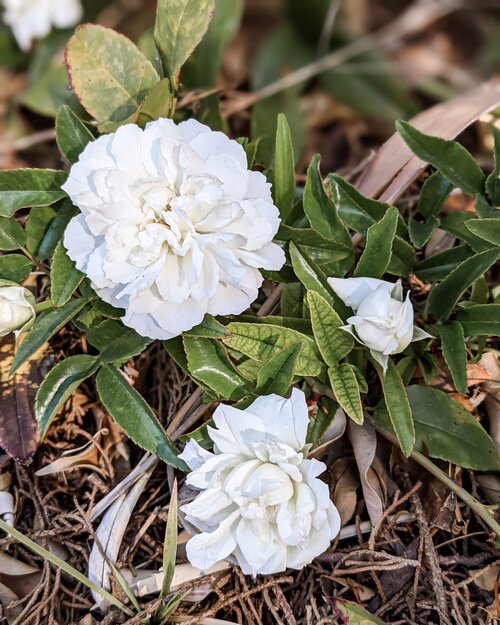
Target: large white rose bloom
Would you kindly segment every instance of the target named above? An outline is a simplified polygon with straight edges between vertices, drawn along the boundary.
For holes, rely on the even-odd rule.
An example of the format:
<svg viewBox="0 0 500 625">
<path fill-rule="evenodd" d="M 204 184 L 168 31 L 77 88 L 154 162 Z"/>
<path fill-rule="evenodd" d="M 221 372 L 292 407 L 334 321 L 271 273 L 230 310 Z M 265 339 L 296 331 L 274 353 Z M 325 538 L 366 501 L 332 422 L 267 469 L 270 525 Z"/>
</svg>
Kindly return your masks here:
<svg viewBox="0 0 500 625">
<path fill-rule="evenodd" d="M 263 280 L 259 268 L 274 270 L 280 269 L 285 261 L 284 252 L 272 240 L 279 227 L 279 213 L 272 200 L 270 186 L 263 174 L 248 170 L 245 151 L 238 143 L 194 120 L 175 124 L 171 119 L 160 119 L 147 125 L 144 131 L 135 125 L 121 126 L 116 133 L 103 136 L 88 145 L 72 168 L 63 188 L 82 212 L 70 222 L 64 237 L 64 244 L 77 267 L 89 277 L 97 294 L 109 304 L 127 310 L 123 322 L 142 335 L 155 339 L 170 339 L 199 324 L 206 313 L 216 315 L 239 314 L 255 300 Z"/>
<path fill-rule="evenodd" d="M 0 280 L 0 337 L 4 336 L 12 332 L 20 329 L 35 316 L 35 310 L 34 308 L 35 300 L 31 292 L 20 286 L 6 281 Z"/>
<path fill-rule="evenodd" d="M 414 313 L 409 292 L 404 300 L 401 282 L 393 283 L 373 278 L 360 277 L 358 278 L 328 278 L 328 282 L 336 294 L 343 300 L 346 305 L 351 307 L 355 314 L 347 319 L 348 325 L 342 328 L 348 331 L 361 343 L 369 348 L 373 356 L 385 371 L 387 367 L 389 355 L 402 352 L 412 341 L 430 338 L 429 334 L 414 325 Z"/>
<path fill-rule="evenodd" d="M 326 550 L 340 529 L 340 517 L 330 498 L 328 486 L 317 478 L 327 467 L 316 459 L 307 459 L 306 435 L 308 424 L 308 409 L 303 392 L 294 388 L 289 399 L 274 395 L 259 397 L 245 411 L 220 404 L 213 417 L 216 428 L 209 428 L 209 435 L 214 443 L 214 453 L 206 451 L 191 439 L 180 456 L 193 471 L 187 476 L 187 484 L 202 491 L 192 502 L 182 507 L 186 520 L 200 532 L 187 542 L 187 557 L 195 567 L 206 570 L 219 561 L 233 556 L 245 574 L 269 574 L 283 571 L 287 568 L 300 569 Z"/>
<path fill-rule="evenodd" d="M 80 0 L 2 0 L 4 11 L 2 16 L 5 23 L 10 26 L 21 49 L 28 51 L 34 39 L 40 39 L 48 35 L 53 26 L 59 28 L 66 28 L 76 25 L 82 17 L 82 8 Z"/>
</svg>

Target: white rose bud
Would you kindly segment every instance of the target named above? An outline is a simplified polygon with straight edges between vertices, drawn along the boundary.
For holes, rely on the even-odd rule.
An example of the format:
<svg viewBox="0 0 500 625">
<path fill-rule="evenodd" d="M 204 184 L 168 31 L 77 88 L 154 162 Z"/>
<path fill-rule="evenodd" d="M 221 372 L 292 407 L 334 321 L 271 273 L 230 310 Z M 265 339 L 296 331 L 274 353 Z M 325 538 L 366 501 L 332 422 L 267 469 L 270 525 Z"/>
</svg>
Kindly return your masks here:
<svg viewBox="0 0 500 625">
<path fill-rule="evenodd" d="M 80 0 L 3 0 L 4 12 L 2 17 L 5 23 L 10 26 L 20 48 L 26 51 L 30 49 L 33 40 L 44 38 L 51 30 L 53 26 L 57 28 L 66 28 L 76 25 L 81 19 L 83 12 Z"/>
<path fill-rule="evenodd" d="M 399 353 L 405 349 L 411 342 L 429 337 L 430 335 L 414 326 L 414 312 L 408 293 L 405 300 L 403 296 L 401 281 L 396 284 L 377 279 L 360 277 L 362 278 L 329 278 L 328 282 L 336 294 L 343 300 L 345 304 L 353 309 L 355 315 L 347 319 L 348 325 L 342 328 L 351 333 L 358 341 L 368 347 L 376 360 L 386 371 L 389 355 Z"/>
<path fill-rule="evenodd" d="M 187 522 L 200 532 L 187 542 L 187 556 L 192 565 L 205 571 L 219 561 L 231 557 L 235 559 L 245 574 L 273 574 L 289 568 L 300 569 L 325 551 L 340 530 L 340 516 L 330 498 L 328 486 L 317 477 L 326 470 L 325 464 L 314 459 L 307 459 L 306 435 L 308 424 L 308 411 L 304 393 L 294 388 L 289 399 L 274 395 L 259 397 L 245 411 L 221 404 L 212 417 L 217 428 L 207 428 L 214 443 L 214 453 L 206 451 L 191 439 L 180 456 L 193 471 L 187 477 L 187 484 L 202 491 L 192 502 L 182 507 Z"/>
<path fill-rule="evenodd" d="M 26 289 L 20 286 L 12 284 L 0 283 L 0 337 L 8 334 L 23 327 L 27 322 L 35 316 L 34 303 L 33 295 Z"/>
</svg>

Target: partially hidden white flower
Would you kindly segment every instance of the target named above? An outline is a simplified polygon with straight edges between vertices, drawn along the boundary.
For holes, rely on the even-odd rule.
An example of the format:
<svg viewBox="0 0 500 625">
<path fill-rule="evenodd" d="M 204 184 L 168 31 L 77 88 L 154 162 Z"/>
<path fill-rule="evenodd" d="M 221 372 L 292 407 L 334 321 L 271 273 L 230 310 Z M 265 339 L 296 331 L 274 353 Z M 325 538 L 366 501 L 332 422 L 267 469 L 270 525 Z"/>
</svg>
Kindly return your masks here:
<svg viewBox="0 0 500 625">
<path fill-rule="evenodd" d="M 368 347 L 376 360 L 386 371 L 389 355 L 401 352 L 413 341 L 430 338 L 429 334 L 414 325 L 414 313 L 409 292 L 404 300 L 401 281 L 394 284 L 380 279 L 360 277 L 361 278 L 328 278 L 328 282 L 334 291 L 346 305 L 352 308 L 355 314 L 347 319 L 348 325 L 342 328 L 351 333 L 358 341 Z"/>
<path fill-rule="evenodd" d="M 67 28 L 75 25 L 80 21 L 83 12 L 80 0 L 3 0 L 4 11 L 2 16 L 5 23 L 10 26 L 20 48 L 26 51 L 30 49 L 33 40 L 43 38 L 51 31 L 52 27 L 61 28 Z"/>
<path fill-rule="evenodd" d="M 11 284 L 6 281 L 0 281 L 0 337 L 20 329 L 35 316 L 35 312 L 34 305 L 35 301 L 31 292 L 24 288 L 15 284 Z"/>
<path fill-rule="evenodd" d="M 209 435 L 214 443 L 214 453 L 205 450 L 191 439 L 180 456 L 193 471 L 187 476 L 187 484 L 202 491 L 192 502 L 182 507 L 187 522 L 200 531 L 187 542 L 187 557 L 195 567 L 206 570 L 219 561 L 233 556 L 245 574 L 272 574 L 289 568 L 300 569 L 326 550 L 340 529 L 340 517 L 330 498 L 327 484 L 317 478 L 327 467 L 316 459 L 307 459 L 306 437 L 308 422 L 308 409 L 303 392 L 294 388 L 289 399 L 274 395 L 259 397 L 245 411 L 226 405 L 219 405 L 213 417 L 216 428 L 209 428 Z"/>
<path fill-rule="evenodd" d="M 206 313 L 216 315 L 239 314 L 255 300 L 263 280 L 260 269 L 280 270 L 285 259 L 283 250 L 272 241 L 280 222 L 278 210 L 273 203 L 269 184 L 262 173 L 248 170 L 246 154 L 240 144 L 194 120 L 175 124 L 171 119 L 160 119 L 147 125 L 144 130 L 135 125 L 123 125 L 115 133 L 103 136 L 88 145 L 72 168 L 63 188 L 82 212 L 70 222 L 65 234 L 64 244 L 77 267 L 89 277 L 96 292 L 104 301 L 127 311 L 122 321 L 142 335 L 155 339 L 170 339 L 199 324 Z"/>
</svg>

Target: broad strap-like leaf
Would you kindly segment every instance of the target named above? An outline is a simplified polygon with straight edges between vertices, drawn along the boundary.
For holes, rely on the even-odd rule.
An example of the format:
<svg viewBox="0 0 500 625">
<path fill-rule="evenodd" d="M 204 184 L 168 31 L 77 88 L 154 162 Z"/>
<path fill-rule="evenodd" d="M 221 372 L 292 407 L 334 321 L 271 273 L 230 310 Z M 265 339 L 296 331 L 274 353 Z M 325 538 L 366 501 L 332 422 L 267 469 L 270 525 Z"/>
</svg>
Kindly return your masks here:
<svg viewBox="0 0 500 625">
<path fill-rule="evenodd" d="M 486 336 L 491 335 L 496 336 L 500 336 L 500 304 L 481 304 L 466 307 L 457 311 L 457 319 L 462 326 L 466 336 Z"/>
<path fill-rule="evenodd" d="M 64 105 L 59 111 L 56 117 L 55 127 L 56 129 L 56 141 L 61 152 L 68 162 L 72 164 L 76 162 L 88 143 L 94 140 L 94 136 L 68 105 Z"/>
<path fill-rule="evenodd" d="M 472 156 L 462 145 L 455 141 L 451 141 L 422 133 L 405 121 L 397 121 L 396 126 L 398 131 L 413 153 L 424 161 L 434 166 L 449 181 L 469 195 L 480 194 L 484 193 L 485 177 L 484 173 Z"/>
<path fill-rule="evenodd" d="M 452 376 L 457 392 L 464 394 L 467 392 L 467 354 L 463 326 L 457 321 L 449 321 L 443 324 L 436 324 L 435 327 L 440 334 L 443 356 Z"/>
<path fill-rule="evenodd" d="M 130 439 L 142 448 L 154 454 L 168 464 L 185 472 L 186 464 L 178 458 L 178 451 L 169 439 L 153 411 L 141 396 L 115 367 L 111 365 L 104 365 L 99 371 L 96 378 L 96 385 L 99 396 L 105 408 Z"/>
<path fill-rule="evenodd" d="M 489 242 L 498 247 L 500 247 L 500 214 L 499 217 L 494 218 L 475 219 L 471 219 L 466 222 L 467 229 L 475 235 Z"/>
<path fill-rule="evenodd" d="M 365 248 L 359 260 L 353 275 L 356 277 L 363 277 L 382 278 L 388 267 L 392 254 L 393 241 L 396 233 L 397 223 L 399 213 L 395 207 L 389 207 L 383 218 L 378 222 L 370 227 L 367 231 Z"/>
<path fill-rule="evenodd" d="M 68 357 L 55 365 L 42 383 L 37 393 L 35 405 L 35 413 L 41 436 L 44 437 L 53 419 L 58 413 L 66 401 L 81 383 L 97 371 L 99 364 L 98 357 L 85 354 L 76 354 Z"/>
<path fill-rule="evenodd" d="M 326 364 L 330 366 L 335 366 L 354 348 L 354 339 L 349 333 L 341 329 L 341 326 L 345 325 L 328 301 L 315 291 L 307 291 L 307 301 L 309 305 L 312 327 L 318 348 Z"/>
<path fill-rule="evenodd" d="M 277 120 L 275 158 L 274 183 L 273 187 L 274 201 L 280 212 L 280 218 L 284 221 L 291 211 L 293 205 L 295 190 L 295 162 L 292 142 L 290 130 L 285 115 L 279 113 Z"/>
<path fill-rule="evenodd" d="M 67 303 L 84 278 L 84 274 L 77 269 L 74 262 L 70 259 L 61 241 L 59 242 L 53 256 L 51 268 L 51 295 L 55 306 L 59 307 Z"/>
<path fill-rule="evenodd" d="M 124 326 L 121 321 L 112 319 L 107 319 L 88 330 L 86 336 L 88 342 L 100 351 L 99 361 L 103 363 L 123 362 L 143 352 L 146 347 L 152 342 L 152 339 L 139 335 L 134 329 Z"/>
<path fill-rule="evenodd" d="M 436 286 L 431 291 L 429 297 L 429 312 L 440 320 L 446 320 L 452 312 L 455 305 L 466 289 L 472 285 L 474 281 L 484 274 L 498 258 L 499 254 L 499 249 L 491 249 L 475 255 L 465 260 L 452 271 Z"/>
<path fill-rule="evenodd" d="M 344 410 L 357 424 L 361 425 L 364 420 L 363 410 L 358 382 L 352 366 L 345 362 L 328 368 L 328 374 L 334 395 L 339 404 Z"/>
<path fill-rule="evenodd" d="M 45 206 L 50 205 L 65 197 L 65 193 L 61 190 L 61 186 L 66 181 L 67 172 L 49 169 L 16 169 L 12 170 L 0 170 L 0 216 L 10 217 L 20 208 Z"/>
<path fill-rule="evenodd" d="M 178 84 L 178 75 L 181 67 L 199 43 L 207 30 L 213 13 L 215 4 L 214 0 L 158 0 L 154 32 L 154 39 L 162 60 L 165 74 L 176 88 Z"/>
<path fill-rule="evenodd" d="M 435 282 L 443 280 L 447 275 L 465 260 L 474 255 L 474 251 L 467 245 L 460 245 L 451 249 L 440 252 L 421 261 L 415 269 L 415 275 L 422 280 L 429 282 Z"/>
<path fill-rule="evenodd" d="M 293 381 L 298 359 L 303 347 L 303 343 L 299 341 L 289 345 L 279 352 L 259 369 L 257 373 L 257 378 L 256 393 L 263 395 L 275 394 L 283 396 L 287 393 Z"/>
<path fill-rule="evenodd" d="M 381 380 L 384 398 L 391 423 L 403 453 L 407 458 L 413 449 L 415 442 L 415 431 L 412 414 L 412 410 L 400 375 L 391 358 L 388 361 L 388 365 L 385 375 L 379 364 L 372 360 Z"/>
</svg>

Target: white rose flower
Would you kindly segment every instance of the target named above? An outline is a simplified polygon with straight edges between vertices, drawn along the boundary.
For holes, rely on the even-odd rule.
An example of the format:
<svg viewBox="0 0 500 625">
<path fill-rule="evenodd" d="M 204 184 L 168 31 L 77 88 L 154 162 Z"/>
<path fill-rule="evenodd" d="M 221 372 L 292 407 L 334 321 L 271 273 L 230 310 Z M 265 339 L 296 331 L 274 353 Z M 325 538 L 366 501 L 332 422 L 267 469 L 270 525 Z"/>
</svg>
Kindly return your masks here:
<svg viewBox="0 0 500 625">
<path fill-rule="evenodd" d="M 8 334 L 23 327 L 27 322 L 35 316 L 34 303 L 34 298 L 31 292 L 21 286 L 9 283 L 5 281 L 0 281 L 0 337 Z"/>
<path fill-rule="evenodd" d="M 368 347 L 376 360 L 386 371 L 389 355 L 402 352 L 412 341 L 430 338 L 429 334 L 414 325 L 414 313 L 409 292 L 404 300 L 401 282 L 393 283 L 377 279 L 360 277 L 361 278 L 328 278 L 328 282 L 336 294 L 343 300 L 345 304 L 353 309 L 355 315 L 347 319 L 348 325 L 342 328 L 351 333 L 358 341 Z"/>
<path fill-rule="evenodd" d="M 148 123 L 144 131 L 135 125 L 123 125 L 115 133 L 100 137 L 88 145 L 72 168 L 63 188 L 82 212 L 70 222 L 65 234 L 64 244 L 77 267 L 89 277 L 97 294 L 109 304 L 127 310 L 123 322 L 142 335 L 155 339 L 170 339 L 199 324 L 206 313 L 217 315 L 239 314 L 255 300 L 263 280 L 259 268 L 277 270 L 281 268 L 285 259 L 283 250 L 272 241 L 280 222 L 278 210 L 272 202 L 270 187 L 262 173 L 247 170 L 246 153 L 238 143 L 194 120 L 176 124 L 169 118 Z"/>
<path fill-rule="evenodd" d="M 191 439 L 180 456 L 193 471 L 187 477 L 187 484 L 202 491 L 192 502 L 182 507 L 186 520 L 200 532 L 187 542 L 187 558 L 196 567 L 206 571 L 218 561 L 233 556 L 245 574 L 272 574 L 289 568 L 300 569 L 326 550 L 340 529 L 340 517 L 330 498 L 328 486 L 317 478 L 327 467 L 316 459 L 307 459 L 306 435 L 308 424 L 308 409 L 303 392 L 294 388 L 289 400 L 276 395 L 259 397 L 245 411 L 220 404 L 213 417 L 216 428 L 209 428 L 209 435 L 214 443 L 214 453 L 208 452 Z"/>
<path fill-rule="evenodd" d="M 4 22 L 10 26 L 21 49 L 27 51 L 31 46 L 33 39 L 40 39 L 48 35 L 53 26 L 59 28 L 67 28 L 75 25 L 80 21 L 83 12 L 80 0 L 3 0 L 4 11 L 3 18 Z"/>
</svg>

